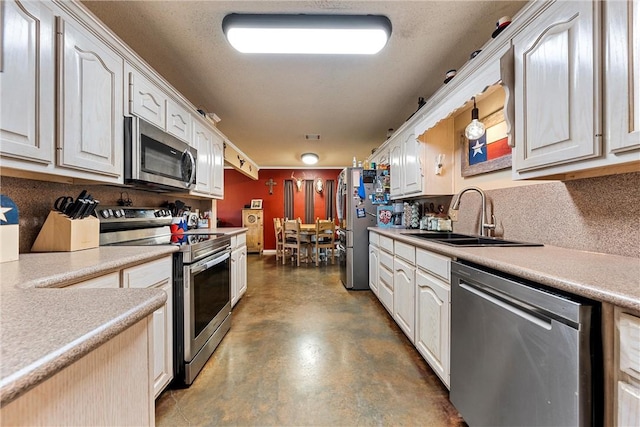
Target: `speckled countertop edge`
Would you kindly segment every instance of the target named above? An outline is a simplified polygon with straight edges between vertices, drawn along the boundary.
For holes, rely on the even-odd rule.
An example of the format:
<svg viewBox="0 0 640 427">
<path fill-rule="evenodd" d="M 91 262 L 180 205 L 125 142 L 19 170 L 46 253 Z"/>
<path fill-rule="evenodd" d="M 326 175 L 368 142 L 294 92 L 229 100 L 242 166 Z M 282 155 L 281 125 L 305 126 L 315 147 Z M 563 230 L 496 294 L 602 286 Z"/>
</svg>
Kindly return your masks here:
<svg viewBox="0 0 640 427">
<path fill-rule="evenodd" d="M 558 289 L 596 300 L 613 304 L 625 308 L 640 311 L 640 259 L 629 257 L 568 249 L 546 245 L 542 247 L 471 247 L 463 248 L 450 246 L 407 235 L 420 232 L 419 230 L 372 228 L 368 230 L 435 252 L 455 258 L 465 260 Z"/>
<path fill-rule="evenodd" d="M 173 246 L 146 247 L 143 252 L 137 247 L 103 247 L 73 252 L 39 253 L 19 254 L 19 260 L 0 264 L 0 407 L 5 405 L 142 319 L 163 305 L 167 297 L 165 291 L 153 289 L 55 289 L 90 278 L 169 255 L 178 249 Z"/>
<path fill-rule="evenodd" d="M 2 296 L 3 324 L 7 314 L 17 321 L 28 321 L 31 327 L 20 327 L 2 326 L 0 342 L 2 343 L 0 367 L 0 407 L 5 405 L 73 363 L 155 311 L 165 303 L 167 296 L 165 292 L 159 289 L 29 289 Z M 54 305 L 65 309 L 57 310 L 48 310 L 44 313 L 48 320 L 33 321 L 35 307 Z M 82 304 L 82 315 L 78 316 L 77 304 Z"/>
</svg>

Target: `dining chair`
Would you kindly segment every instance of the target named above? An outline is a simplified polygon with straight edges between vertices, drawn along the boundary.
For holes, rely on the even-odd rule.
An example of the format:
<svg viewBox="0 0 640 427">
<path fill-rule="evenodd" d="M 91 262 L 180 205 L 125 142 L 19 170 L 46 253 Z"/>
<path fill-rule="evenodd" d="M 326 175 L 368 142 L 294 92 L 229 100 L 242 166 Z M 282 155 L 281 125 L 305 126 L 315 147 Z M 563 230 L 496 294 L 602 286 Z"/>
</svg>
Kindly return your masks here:
<svg viewBox="0 0 640 427">
<path fill-rule="evenodd" d="M 284 249 L 283 228 L 282 219 L 277 217 L 273 219 L 276 244 L 276 263 L 278 260 L 280 256 L 284 259 L 285 254 L 284 253 Z"/>
<path fill-rule="evenodd" d="M 325 255 L 327 258 L 327 262 L 329 256 L 328 251 L 331 250 L 331 263 L 334 264 L 335 238 L 335 223 L 331 220 L 321 220 L 317 217 L 316 222 L 315 234 L 313 243 L 315 251 L 315 263 L 317 267 L 319 265 L 320 253 L 321 248 L 325 250 Z"/>
<path fill-rule="evenodd" d="M 301 252 L 307 245 L 300 231 L 300 222 L 297 220 L 285 220 L 283 228 L 284 232 L 283 237 L 284 237 L 283 246 L 283 252 L 289 249 L 291 253 L 291 258 L 295 257 L 296 259 L 297 266 L 300 266 Z M 286 258 L 283 253 L 283 266 L 286 262 Z"/>
</svg>

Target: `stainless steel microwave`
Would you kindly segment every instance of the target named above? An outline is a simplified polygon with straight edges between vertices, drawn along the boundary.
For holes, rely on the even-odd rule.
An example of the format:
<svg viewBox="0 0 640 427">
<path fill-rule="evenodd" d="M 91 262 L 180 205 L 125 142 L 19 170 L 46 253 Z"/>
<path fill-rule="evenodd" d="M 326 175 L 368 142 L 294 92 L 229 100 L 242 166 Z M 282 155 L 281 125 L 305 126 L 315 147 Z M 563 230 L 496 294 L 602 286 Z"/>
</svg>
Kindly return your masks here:
<svg viewBox="0 0 640 427">
<path fill-rule="evenodd" d="M 195 187 L 196 179 L 197 150 L 189 145 L 140 118 L 134 117 L 125 117 L 124 122 L 125 148 L 125 183 L 157 191 L 186 191 Z"/>
</svg>

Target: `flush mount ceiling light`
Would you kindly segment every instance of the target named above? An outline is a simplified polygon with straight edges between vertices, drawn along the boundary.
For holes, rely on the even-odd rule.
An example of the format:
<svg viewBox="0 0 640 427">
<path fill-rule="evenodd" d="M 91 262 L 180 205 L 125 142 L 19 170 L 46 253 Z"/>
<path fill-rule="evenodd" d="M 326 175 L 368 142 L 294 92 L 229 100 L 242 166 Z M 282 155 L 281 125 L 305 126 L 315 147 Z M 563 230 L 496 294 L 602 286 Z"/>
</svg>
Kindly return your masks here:
<svg viewBox="0 0 640 427">
<path fill-rule="evenodd" d="M 475 97 L 473 97 L 474 106 L 472 110 L 472 119 L 471 123 L 469 123 L 465 129 L 465 136 L 470 140 L 476 140 L 480 138 L 484 135 L 485 131 L 485 127 L 483 123 L 478 120 L 479 111 L 476 105 Z"/>
<path fill-rule="evenodd" d="M 302 154 L 301 159 L 305 164 L 312 165 L 317 163 L 319 159 L 318 155 L 314 153 L 306 153 Z"/>
<path fill-rule="evenodd" d="M 311 54 L 374 54 L 379 52 L 386 44 L 391 34 L 391 23 L 387 17 L 378 15 L 348 15 L 262 14 L 234 14 L 226 15 L 222 23 L 223 30 L 230 44 L 237 50 L 243 53 Z"/>
</svg>

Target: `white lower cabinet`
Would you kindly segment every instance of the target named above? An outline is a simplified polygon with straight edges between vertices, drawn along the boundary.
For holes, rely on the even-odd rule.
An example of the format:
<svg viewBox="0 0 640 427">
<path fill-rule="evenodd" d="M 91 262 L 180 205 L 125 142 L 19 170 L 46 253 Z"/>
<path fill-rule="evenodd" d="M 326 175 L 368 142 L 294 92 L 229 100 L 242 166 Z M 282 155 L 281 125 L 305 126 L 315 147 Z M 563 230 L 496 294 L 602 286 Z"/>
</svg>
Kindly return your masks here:
<svg viewBox="0 0 640 427">
<path fill-rule="evenodd" d="M 615 359 L 616 366 L 615 370 L 617 379 L 617 397 L 615 401 L 616 408 L 615 412 L 616 420 L 614 424 L 618 426 L 640 426 L 640 317 L 625 312 L 621 308 L 616 308 L 616 327 L 617 353 Z"/>
<path fill-rule="evenodd" d="M 378 287 L 379 277 L 378 271 L 379 267 L 379 248 L 371 243 L 369 246 L 369 286 L 373 293 L 377 296 L 379 295 Z"/>
<path fill-rule="evenodd" d="M 393 278 L 394 284 L 394 319 L 412 343 L 415 341 L 415 267 L 411 266 L 407 263 L 396 258 L 394 261 L 394 274 Z"/>
<path fill-rule="evenodd" d="M 236 236 L 232 236 L 231 269 L 231 305 L 234 306 L 246 292 L 247 288 L 247 256 L 246 233 L 243 233 Z"/>
<path fill-rule="evenodd" d="M 449 332 L 450 306 L 450 285 L 419 268 L 416 273 L 416 334 L 415 345 L 417 349 L 448 388 L 450 380 L 449 359 L 450 336 Z"/>
<path fill-rule="evenodd" d="M 114 272 L 107 274 L 101 276 L 68 286 L 66 288 L 120 288 L 120 272 Z"/>
<path fill-rule="evenodd" d="M 173 378 L 173 305 L 172 282 L 172 257 L 170 256 L 155 261 L 122 270 L 122 287 L 137 288 L 158 288 L 164 290 L 167 294 L 165 305 L 154 312 L 152 317 L 153 325 L 153 366 L 152 371 L 154 375 L 154 398 L 158 396 L 166 387 Z"/>
</svg>

